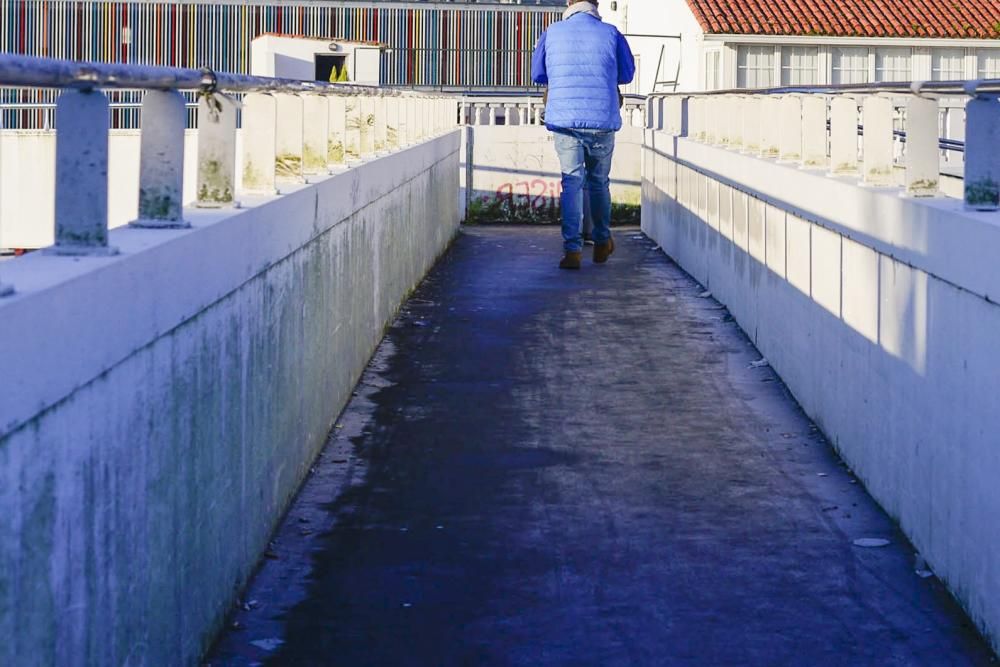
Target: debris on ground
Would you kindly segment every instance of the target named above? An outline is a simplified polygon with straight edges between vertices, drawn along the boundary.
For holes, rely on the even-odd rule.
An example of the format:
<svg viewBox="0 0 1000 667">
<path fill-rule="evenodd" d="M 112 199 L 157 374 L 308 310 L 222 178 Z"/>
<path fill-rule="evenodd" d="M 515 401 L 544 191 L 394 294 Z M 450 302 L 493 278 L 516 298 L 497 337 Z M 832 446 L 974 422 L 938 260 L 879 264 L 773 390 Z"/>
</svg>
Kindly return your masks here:
<svg viewBox="0 0 1000 667">
<path fill-rule="evenodd" d="M 769 363 L 766 358 L 762 357 L 762 358 L 756 361 L 751 362 L 748 368 L 760 368 L 769 366 Z"/>
<path fill-rule="evenodd" d="M 711 298 L 712 296 L 712 292 L 707 290 L 698 294 L 699 299 L 700 298 Z"/>
<path fill-rule="evenodd" d="M 854 540 L 853 543 L 856 546 L 866 548 L 877 548 L 884 547 L 890 544 L 889 540 L 882 538 L 873 538 L 868 537 L 864 538 L 859 538 Z"/>
<path fill-rule="evenodd" d="M 265 639 L 255 640 L 250 642 L 252 645 L 265 651 L 272 652 L 285 643 L 284 640 L 277 638 L 267 638 Z"/>
<path fill-rule="evenodd" d="M 934 576 L 933 572 L 930 569 L 925 559 L 921 555 L 917 554 L 915 558 L 914 570 L 917 575 L 922 578 L 928 578 Z"/>
</svg>

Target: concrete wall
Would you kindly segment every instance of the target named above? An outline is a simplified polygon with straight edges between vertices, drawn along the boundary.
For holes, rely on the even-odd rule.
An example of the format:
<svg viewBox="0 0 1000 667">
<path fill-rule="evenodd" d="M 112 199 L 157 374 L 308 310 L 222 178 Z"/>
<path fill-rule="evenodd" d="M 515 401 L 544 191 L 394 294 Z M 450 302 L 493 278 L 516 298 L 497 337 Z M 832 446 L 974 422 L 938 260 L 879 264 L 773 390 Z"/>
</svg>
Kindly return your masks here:
<svg viewBox="0 0 1000 667">
<path fill-rule="evenodd" d="M 644 151 L 643 228 L 725 305 L 881 504 L 891 514 L 997 648 L 1000 644 L 1000 467 L 1000 264 L 1000 217 L 996 214 L 964 212 L 960 201 L 943 199 L 919 200 L 900 196 L 899 189 L 860 187 L 854 182 L 651 131 Z"/>
<path fill-rule="evenodd" d="M 68 258 L 37 254 L 3 263 L 3 278 L 19 291 L 0 302 L 0 349 L 4 350 L 0 404 L 0 652 L 2 665 L 195 665 L 246 580 L 400 302 L 442 252 L 457 230 L 456 196 L 460 133 L 456 131 L 281 195 L 245 201 L 242 210 L 188 211 L 194 229 L 167 231 L 118 229 L 110 237 L 122 254 L 108 258 Z"/>
<path fill-rule="evenodd" d="M 561 172 L 551 133 L 542 126 L 513 125 L 509 126 L 473 126 L 467 128 L 461 183 L 468 200 L 487 206 L 497 202 L 510 202 L 527 213 L 526 219 L 552 220 L 558 217 L 559 198 L 561 191 Z M 642 128 L 626 126 L 617 135 L 611 175 L 612 201 L 621 205 L 638 207 L 640 201 Z"/>
<path fill-rule="evenodd" d="M 0 132 L 0 248 L 20 248 L 31 249 L 49 246 L 54 242 L 55 131 L 11 130 Z M 114 130 L 109 136 L 109 227 L 114 228 L 127 224 L 136 218 L 138 207 L 138 196 L 140 131 L 136 130 Z M 187 131 L 185 141 L 185 203 L 193 202 L 195 198 L 197 135 L 196 131 Z M 237 148 L 240 155 L 241 135 L 239 131 Z"/>
</svg>

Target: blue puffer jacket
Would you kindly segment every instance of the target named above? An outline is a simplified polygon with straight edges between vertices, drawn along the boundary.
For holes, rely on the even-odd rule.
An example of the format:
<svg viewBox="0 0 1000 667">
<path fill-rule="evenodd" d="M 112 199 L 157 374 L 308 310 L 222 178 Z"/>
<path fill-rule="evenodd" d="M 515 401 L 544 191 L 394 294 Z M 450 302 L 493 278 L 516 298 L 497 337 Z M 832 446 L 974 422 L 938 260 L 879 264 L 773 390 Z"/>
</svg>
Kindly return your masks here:
<svg viewBox="0 0 1000 667">
<path fill-rule="evenodd" d="M 622 126 L 617 85 L 631 82 L 635 71 L 634 59 L 627 41 L 616 28 L 587 13 L 577 13 L 550 26 L 542 35 L 534 51 L 532 62 L 532 78 L 535 83 L 549 86 L 545 118 L 547 128 L 618 130 Z"/>
</svg>

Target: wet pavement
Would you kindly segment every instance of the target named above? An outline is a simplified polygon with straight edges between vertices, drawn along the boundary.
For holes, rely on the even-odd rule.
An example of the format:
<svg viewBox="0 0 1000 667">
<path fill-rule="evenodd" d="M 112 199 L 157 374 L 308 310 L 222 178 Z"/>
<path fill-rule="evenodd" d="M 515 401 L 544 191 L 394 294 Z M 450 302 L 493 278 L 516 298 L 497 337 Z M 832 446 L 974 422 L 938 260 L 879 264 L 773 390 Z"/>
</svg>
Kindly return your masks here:
<svg viewBox="0 0 1000 667">
<path fill-rule="evenodd" d="M 760 356 L 724 310 L 637 230 L 617 230 L 617 251 L 606 266 L 585 263 L 581 272 L 558 271 L 559 239 L 555 228 L 467 227 L 403 309 L 357 389 L 224 636 L 208 660 L 211 665 L 991 665 L 994 656 L 935 578 L 916 575 L 914 550 L 841 462 L 769 368 L 751 366 Z M 881 549 L 854 546 L 860 537 L 889 540 Z"/>
</svg>

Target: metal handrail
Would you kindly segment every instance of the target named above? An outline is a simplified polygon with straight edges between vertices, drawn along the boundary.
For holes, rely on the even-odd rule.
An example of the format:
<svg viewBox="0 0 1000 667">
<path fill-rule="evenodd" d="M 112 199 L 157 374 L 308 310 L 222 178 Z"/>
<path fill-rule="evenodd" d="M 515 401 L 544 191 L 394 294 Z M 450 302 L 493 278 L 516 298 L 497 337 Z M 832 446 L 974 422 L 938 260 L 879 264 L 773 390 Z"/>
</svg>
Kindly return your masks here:
<svg viewBox="0 0 1000 667">
<path fill-rule="evenodd" d="M 1000 93 L 1000 79 L 977 79 L 973 80 L 888 82 L 872 83 L 788 86 L 765 88 L 741 88 L 707 91 L 698 91 L 682 93 L 651 93 L 649 97 L 664 97 L 689 95 L 758 95 L 793 94 L 888 93 L 926 95 L 962 95 L 973 96 L 984 93 Z"/>
<path fill-rule="evenodd" d="M 185 90 L 205 93 L 222 92 L 263 92 L 314 93 L 339 95 L 378 94 L 400 95 L 419 94 L 394 88 L 267 77 L 218 72 L 205 68 L 199 70 L 156 66 L 83 62 L 6 54 L 0 56 L 0 86 L 37 88 Z"/>
</svg>

